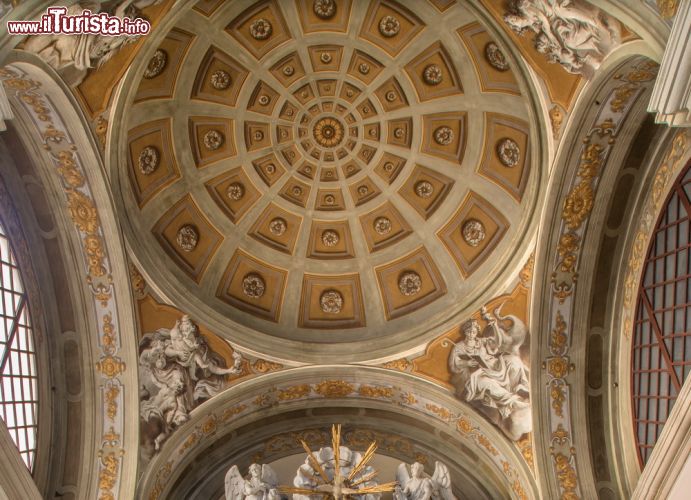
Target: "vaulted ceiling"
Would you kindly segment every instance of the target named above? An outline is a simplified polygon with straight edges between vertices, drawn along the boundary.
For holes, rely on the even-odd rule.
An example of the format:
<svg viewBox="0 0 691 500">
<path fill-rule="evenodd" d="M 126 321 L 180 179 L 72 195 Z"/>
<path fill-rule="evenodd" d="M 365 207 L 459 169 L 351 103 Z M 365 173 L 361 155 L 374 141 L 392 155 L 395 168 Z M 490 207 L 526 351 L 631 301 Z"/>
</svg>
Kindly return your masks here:
<svg viewBox="0 0 691 500">
<path fill-rule="evenodd" d="M 126 113 L 127 153 L 119 173 L 127 215 L 137 236 L 133 246 L 138 259 L 154 262 L 167 283 L 232 330 L 252 332 L 255 345 L 270 346 L 275 355 L 287 348 L 299 359 L 307 342 L 311 352 L 367 355 L 390 353 L 434 335 L 523 264 L 541 178 L 539 155 L 532 152 L 539 138 L 535 115 L 524 95 L 529 89 L 512 61 L 465 3 L 299 2 L 222 3 L 206 10 L 199 5 L 171 29 L 152 56 L 136 88 L 133 105 Z"/>
</svg>

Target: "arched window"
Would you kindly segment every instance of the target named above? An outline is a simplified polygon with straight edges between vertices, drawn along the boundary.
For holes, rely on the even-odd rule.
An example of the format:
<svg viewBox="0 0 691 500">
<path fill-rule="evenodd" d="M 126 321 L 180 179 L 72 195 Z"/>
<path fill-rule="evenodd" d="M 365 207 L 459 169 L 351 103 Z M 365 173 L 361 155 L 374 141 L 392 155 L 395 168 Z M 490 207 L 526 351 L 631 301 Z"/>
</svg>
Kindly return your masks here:
<svg viewBox="0 0 691 500">
<path fill-rule="evenodd" d="M 632 355 L 632 376 L 634 428 L 640 464 L 645 465 L 669 415 L 685 379 L 691 371 L 691 300 L 689 222 L 691 214 L 691 169 L 689 164 L 677 179 L 665 204 L 651 239 L 638 294 L 636 320 L 634 325 Z"/>
<path fill-rule="evenodd" d="M 32 326 L 27 298 L 17 263 L 6 231 L 0 222 L 0 385 L 0 414 L 27 467 L 32 471 L 36 447 L 37 425 L 37 404 L 38 394 L 36 360 Z"/>
</svg>

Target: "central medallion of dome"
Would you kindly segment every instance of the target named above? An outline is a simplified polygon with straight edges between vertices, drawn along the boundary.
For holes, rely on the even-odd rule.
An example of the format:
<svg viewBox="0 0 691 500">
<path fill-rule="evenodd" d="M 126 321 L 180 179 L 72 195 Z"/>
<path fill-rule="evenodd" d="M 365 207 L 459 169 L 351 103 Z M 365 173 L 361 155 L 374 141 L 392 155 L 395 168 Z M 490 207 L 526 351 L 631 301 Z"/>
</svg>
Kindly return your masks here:
<svg viewBox="0 0 691 500">
<path fill-rule="evenodd" d="M 327 148 L 331 148 L 337 146 L 342 142 L 344 134 L 344 127 L 339 121 L 331 117 L 324 117 L 317 121 L 313 128 L 313 134 L 316 142 L 321 146 Z"/>
</svg>

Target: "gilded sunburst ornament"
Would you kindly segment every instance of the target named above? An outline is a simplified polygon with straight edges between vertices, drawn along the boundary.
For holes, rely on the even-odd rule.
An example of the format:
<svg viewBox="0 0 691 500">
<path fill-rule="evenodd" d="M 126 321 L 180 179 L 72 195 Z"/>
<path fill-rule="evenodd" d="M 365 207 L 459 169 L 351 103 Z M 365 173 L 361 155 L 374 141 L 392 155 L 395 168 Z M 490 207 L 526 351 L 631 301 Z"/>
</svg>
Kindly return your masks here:
<svg viewBox="0 0 691 500">
<path fill-rule="evenodd" d="M 341 446 L 341 425 L 333 425 L 332 430 L 332 448 L 321 448 L 317 453 L 313 452 L 304 440 L 299 440 L 307 454 L 306 464 L 311 469 L 308 481 L 303 482 L 298 475 L 295 480 L 296 485 L 303 483 L 300 487 L 279 487 L 279 491 L 285 494 L 304 495 L 309 497 L 316 496 L 336 500 L 362 498 L 366 495 L 378 494 L 395 491 L 397 483 L 393 482 L 377 484 L 374 480 L 378 473 L 369 464 L 374 457 L 377 449 L 376 441 L 372 442 L 365 453 L 361 454 Z"/>
</svg>

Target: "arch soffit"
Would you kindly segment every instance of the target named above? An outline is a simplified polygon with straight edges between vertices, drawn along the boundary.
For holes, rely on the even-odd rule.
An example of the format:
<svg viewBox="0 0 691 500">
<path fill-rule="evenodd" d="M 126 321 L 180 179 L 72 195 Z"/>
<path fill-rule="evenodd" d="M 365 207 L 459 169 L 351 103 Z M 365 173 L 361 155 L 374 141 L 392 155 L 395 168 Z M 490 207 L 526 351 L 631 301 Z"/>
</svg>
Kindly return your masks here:
<svg viewBox="0 0 691 500">
<path fill-rule="evenodd" d="M 620 313 L 612 316 L 610 324 L 613 333 L 610 344 L 610 362 L 616 370 L 614 375 L 621 383 L 621 389 L 611 395 L 610 406 L 616 410 L 618 416 L 614 432 L 622 446 L 622 476 L 629 491 L 633 491 L 641 475 L 633 435 L 633 412 L 630 385 L 633 322 L 639 286 L 649 248 L 651 236 L 677 178 L 691 159 L 691 133 L 687 128 L 669 132 L 646 163 L 644 176 L 636 205 L 631 214 L 626 232 L 627 238 L 623 244 L 619 265 L 620 270 L 614 303 Z M 675 414 L 674 408 L 669 419 Z"/>
<path fill-rule="evenodd" d="M 657 64 L 644 57 L 631 55 L 629 48 L 623 48 L 612 53 L 580 96 L 567 126 L 567 132 L 560 145 L 550 178 L 542 225 L 545 229 L 539 236 L 536 252 L 536 264 L 531 316 L 538 320 L 531 326 L 536 338 L 531 355 L 534 376 L 532 389 L 537 400 L 550 401 L 535 413 L 535 442 L 537 467 L 546 471 L 542 478 L 542 491 L 596 497 L 587 429 L 577 422 L 587 422 L 584 387 L 586 373 L 583 329 L 573 320 L 587 299 L 588 283 L 578 276 L 588 274 L 584 269 L 591 266 L 586 255 L 587 244 L 599 230 L 603 210 L 597 203 L 602 196 L 609 199 L 607 182 L 611 183 L 616 176 L 609 165 L 617 165 L 622 161 L 645 114 L 645 107 L 657 70 Z"/>
<path fill-rule="evenodd" d="M 229 439 L 217 440 L 189 465 L 179 471 L 179 477 L 170 490 L 190 500 L 221 497 L 225 474 L 232 465 L 237 465 L 240 470 L 246 470 L 251 463 L 272 463 L 276 460 L 293 455 L 304 456 L 304 450 L 298 440 L 302 439 L 315 451 L 331 443 L 331 426 L 336 411 L 342 426 L 342 444 L 354 450 L 365 450 L 373 440 L 378 444 L 377 455 L 390 457 L 406 463 L 422 462 L 431 474 L 436 460 L 448 465 L 458 497 L 480 499 L 510 498 L 511 492 L 503 478 L 498 477 L 496 468 L 488 468 L 484 462 L 450 435 L 427 422 L 427 417 L 411 417 L 399 411 L 395 413 L 376 404 L 364 404 L 360 401 L 332 400 L 327 406 L 322 402 L 300 403 L 300 407 L 293 410 L 285 408 L 283 413 L 256 419 L 233 430 Z M 469 462 L 472 466 L 458 467 L 461 461 Z M 380 481 L 388 481 L 392 477 L 382 475 Z M 207 471 L 201 478 L 199 470 Z"/>
<path fill-rule="evenodd" d="M 83 440 L 84 471 L 93 470 L 81 476 L 78 497 L 130 497 L 134 494 L 137 454 L 124 451 L 137 449 L 138 440 L 137 418 L 138 410 L 138 395 L 136 390 L 125 390 L 137 387 L 137 372 L 137 354 L 136 338 L 128 334 L 136 329 L 124 250 L 99 153 L 80 110 L 70 93 L 55 72 L 36 57 L 22 53 L 14 53 L 0 72 L 0 80 L 4 86 L 29 150 L 36 153 L 35 158 L 58 201 L 52 204 L 58 220 L 71 221 L 62 228 L 77 248 L 79 276 L 77 280 L 82 298 L 86 337 L 82 345 L 91 352 L 91 373 L 84 374 L 95 381 L 90 394 L 84 397 L 91 407 L 86 409 L 95 438 Z"/>
</svg>

